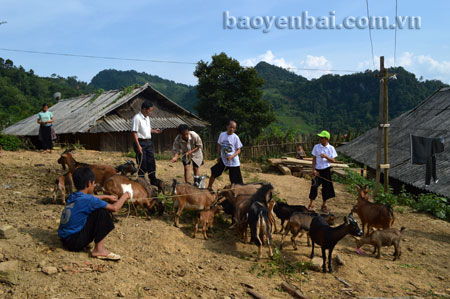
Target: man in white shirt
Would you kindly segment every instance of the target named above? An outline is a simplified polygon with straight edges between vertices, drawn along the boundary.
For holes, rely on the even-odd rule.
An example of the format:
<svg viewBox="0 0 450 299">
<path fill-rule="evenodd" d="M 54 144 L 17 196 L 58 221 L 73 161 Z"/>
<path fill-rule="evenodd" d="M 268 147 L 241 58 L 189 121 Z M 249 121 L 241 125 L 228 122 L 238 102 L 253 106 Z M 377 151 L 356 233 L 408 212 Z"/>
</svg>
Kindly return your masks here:
<svg viewBox="0 0 450 299">
<path fill-rule="evenodd" d="M 315 145 L 312 152 L 313 158 L 312 166 L 313 170 L 314 178 L 313 178 L 309 196 L 310 200 L 309 208 L 310 210 L 314 208 L 314 201 L 318 194 L 318 189 L 321 184 L 322 186 L 322 196 L 323 202 L 321 210 L 326 213 L 329 212 L 325 202 L 329 199 L 335 197 L 335 193 L 331 177 L 331 163 L 334 163 L 337 156 L 335 148 L 329 144 L 330 133 L 326 131 L 323 131 L 317 135 L 320 137 L 320 143 Z"/>
<path fill-rule="evenodd" d="M 157 134 L 161 133 L 161 129 L 152 129 L 149 116 L 153 109 L 153 104 L 149 101 L 144 101 L 141 107 L 141 111 L 134 116 L 132 120 L 133 146 L 136 156 L 137 165 L 140 165 L 138 173 L 139 177 L 144 177 L 147 172 L 151 185 L 158 185 L 159 180 L 156 177 L 156 167 L 151 138 L 151 133 Z"/>
<path fill-rule="evenodd" d="M 235 133 L 237 125 L 235 121 L 230 120 L 230 121 L 227 127 L 227 131 L 220 134 L 218 141 L 218 156 L 217 163 L 211 169 L 211 176 L 208 185 L 208 189 L 211 189 L 216 177 L 218 177 L 222 174 L 224 170 L 229 169 L 229 174 L 230 182 L 233 184 L 243 184 L 243 181 L 240 169 L 240 165 L 239 156 L 238 156 L 241 152 L 242 144 L 239 138 Z"/>
</svg>

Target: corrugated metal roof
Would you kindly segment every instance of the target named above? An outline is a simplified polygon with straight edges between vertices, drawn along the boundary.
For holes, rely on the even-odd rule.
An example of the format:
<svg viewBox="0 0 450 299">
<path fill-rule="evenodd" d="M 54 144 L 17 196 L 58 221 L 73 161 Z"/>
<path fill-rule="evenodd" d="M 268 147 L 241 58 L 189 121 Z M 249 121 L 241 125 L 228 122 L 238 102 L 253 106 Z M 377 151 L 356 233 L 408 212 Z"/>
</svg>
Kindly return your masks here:
<svg viewBox="0 0 450 299">
<path fill-rule="evenodd" d="M 437 159 L 437 172 L 439 183 L 430 185 L 426 190 L 450 198 L 450 88 L 441 88 L 418 106 L 411 110 L 390 121 L 389 136 L 389 162 L 391 166 L 389 172 L 389 176 L 403 182 L 424 190 L 425 165 L 412 165 L 410 159 L 410 134 L 418 136 L 428 137 L 445 138 L 445 152 L 436 155 Z M 374 128 L 345 145 L 341 146 L 337 148 L 338 152 L 348 156 L 357 161 L 376 169 L 377 128 Z M 384 161 L 384 151 L 382 151 L 382 161 Z"/>
<path fill-rule="evenodd" d="M 95 99 L 96 94 L 90 94 L 68 99 L 62 100 L 57 103 L 48 109 L 54 114 L 54 127 L 57 134 L 113 132 L 131 131 L 131 117 L 136 111 L 130 108 L 130 113 L 125 113 L 130 117 L 122 117 L 113 112 L 128 102 L 134 101 L 137 97 L 141 96 L 151 99 L 155 106 L 151 118 L 152 127 L 164 129 L 177 127 L 180 123 L 185 123 L 193 127 L 205 127 L 207 123 L 172 101 L 155 89 L 147 83 L 142 86 L 133 90 L 131 93 L 121 96 L 121 91 L 117 90 L 113 90 L 104 92 Z M 22 136 L 38 136 L 37 114 L 16 123 L 2 131 L 6 134 Z"/>
</svg>

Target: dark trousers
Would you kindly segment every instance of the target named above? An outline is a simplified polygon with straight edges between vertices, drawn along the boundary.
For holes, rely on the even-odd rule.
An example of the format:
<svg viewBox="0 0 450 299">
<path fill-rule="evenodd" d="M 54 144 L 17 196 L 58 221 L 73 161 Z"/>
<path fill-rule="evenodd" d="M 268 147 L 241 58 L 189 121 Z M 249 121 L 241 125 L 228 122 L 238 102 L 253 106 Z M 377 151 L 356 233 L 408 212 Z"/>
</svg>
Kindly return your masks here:
<svg viewBox="0 0 450 299">
<path fill-rule="evenodd" d="M 437 180 L 436 165 L 436 159 L 435 155 L 434 155 L 427 157 L 426 166 L 426 170 L 425 185 L 430 185 L 431 177 L 432 177 L 435 182 Z"/>
<path fill-rule="evenodd" d="M 328 168 L 317 170 L 319 172 L 319 176 L 312 179 L 312 183 L 309 196 L 310 200 L 315 200 L 318 194 L 318 189 L 321 184 L 322 186 L 322 197 L 324 202 L 329 199 L 335 197 L 335 193 L 333 184 L 331 180 L 331 167 L 328 167 Z"/>
<path fill-rule="evenodd" d="M 53 149 L 53 144 L 51 134 L 51 126 L 47 126 L 41 125 L 40 128 L 41 132 L 41 137 L 42 149 L 46 150 L 51 149 Z"/>
<path fill-rule="evenodd" d="M 136 161 L 139 168 L 138 173 L 139 177 L 145 177 L 145 173 L 147 173 L 151 184 L 153 185 L 157 184 L 156 173 L 156 164 L 153 151 L 152 141 L 148 140 L 138 139 L 139 143 L 142 148 L 142 154 L 138 153 L 137 146 L 133 144 L 134 149 L 136 153 Z M 142 159 L 142 164 L 141 162 Z"/>
<path fill-rule="evenodd" d="M 240 169 L 240 166 L 233 167 L 229 167 L 225 166 L 221 158 L 218 163 L 214 165 L 211 169 L 211 173 L 213 177 L 217 178 L 218 177 L 227 169 L 228 169 L 230 182 L 233 184 L 244 184 Z"/>
<path fill-rule="evenodd" d="M 85 225 L 81 231 L 71 236 L 66 240 L 62 240 L 64 247 L 70 251 L 80 251 L 82 250 L 93 241 L 97 243 L 104 239 L 114 228 L 114 225 L 109 212 L 105 209 L 101 208 L 96 210 L 89 215 Z"/>
</svg>

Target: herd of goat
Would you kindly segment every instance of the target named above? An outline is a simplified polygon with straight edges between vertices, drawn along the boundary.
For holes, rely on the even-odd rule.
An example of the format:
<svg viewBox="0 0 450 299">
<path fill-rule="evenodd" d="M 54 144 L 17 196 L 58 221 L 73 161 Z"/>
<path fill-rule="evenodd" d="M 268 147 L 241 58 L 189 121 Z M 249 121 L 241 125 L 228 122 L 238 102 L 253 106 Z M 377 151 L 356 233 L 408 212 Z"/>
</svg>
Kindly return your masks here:
<svg viewBox="0 0 450 299">
<path fill-rule="evenodd" d="M 352 235 L 356 240 L 356 249 L 358 253 L 363 254 L 360 248 L 365 244 L 371 244 L 380 259 L 380 247 L 385 246 L 395 246 L 394 260 L 398 259 L 401 253 L 400 244 L 401 236 L 404 228 L 398 229 L 392 228 L 395 218 L 392 208 L 387 205 L 373 203 L 368 200 L 369 190 L 367 186 L 358 186 L 358 196 L 357 203 L 344 219 L 344 223 L 334 228 L 335 216 L 331 214 L 318 214 L 301 205 L 289 205 L 281 201 L 275 202 L 273 195 L 274 189 L 270 183 L 252 183 L 241 185 L 229 185 L 215 192 L 199 188 L 197 179 L 193 185 L 188 183 L 179 183 L 174 179 L 172 186 L 171 194 L 163 197 L 172 197 L 174 209 L 174 225 L 179 228 L 179 218 L 184 210 L 199 211 L 198 216 L 195 222 L 193 235 L 194 239 L 200 224 L 206 241 L 208 228 L 212 229 L 215 216 L 222 212 L 231 215 L 231 228 L 236 229 L 238 236 L 243 243 L 247 242 L 248 227 L 250 227 L 251 236 L 250 241 L 258 246 L 258 260 L 262 255 L 262 246 L 267 243 L 270 258 L 273 256 L 272 245 L 272 233 L 278 232 L 274 215 L 281 220 L 281 226 L 279 231 L 282 235 L 280 249 L 283 249 L 284 238 L 290 233 L 293 247 L 297 251 L 296 238 L 306 233 L 308 247 L 311 243 L 311 258 L 313 258 L 315 245 L 321 246 L 323 262 L 323 272 L 327 271 L 326 249 L 328 252 L 328 271 L 332 272 L 331 258 L 333 250 L 337 243 L 348 234 Z M 101 191 L 105 194 L 115 195 L 119 198 L 124 192 L 124 186 L 131 187 L 134 194 L 130 200 L 137 216 L 136 206 L 141 207 L 148 218 L 147 212 L 154 213 L 155 208 L 161 216 L 165 206 L 164 201 L 159 200 L 158 193 L 165 193 L 165 184 L 160 180 L 157 186 L 151 186 L 144 178 L 130 179 L 127 174 L 133 175 L 137 170 L 133 161 L 127 161 L 123 164 L 116 167 L 76 162 L 70 151 L 66 150 L 57 161 L 64 169 L 68 168 L 68 172 L 56 179 L 53 197 L 54 202 L 59 189 L 64 204 L 67 191 L 72 193 L 72 173 L 79 167 L 88 167 L 95 173 L 96 187 L 96 192 Z M 362 224 L 362 231 L 354 217 L 353 213 L 357 214 Z"/>
</svg>

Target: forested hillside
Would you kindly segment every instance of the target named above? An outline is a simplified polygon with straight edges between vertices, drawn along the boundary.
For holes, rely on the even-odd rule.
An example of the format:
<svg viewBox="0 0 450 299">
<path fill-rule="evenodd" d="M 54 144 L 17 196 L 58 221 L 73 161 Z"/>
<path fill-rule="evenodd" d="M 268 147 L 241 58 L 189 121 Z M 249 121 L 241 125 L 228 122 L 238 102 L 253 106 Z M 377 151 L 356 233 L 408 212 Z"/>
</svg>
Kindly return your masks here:
<svg viewBox="0 0 450 299">
<path fill-rule="evenodd" d="M 376 126 L 378 118 L 379 81 L 376 77 L 379 73 L 370 71 L 348 75 L 324 75 L 317 79 L 309 80 L 286 70 L 261 61 L 255 68 L 265 81 L 264 92 L 264 99 L 271 103 L 277 115 L 279 124 L 285 128 L 292 128 L 296 131 L 307 132 L 313 130 L 327 129 L 337 132 L 359 127 L 363 131 Z M 446 85 L 438 80 L 419 81 L 414 74 L 407 71 L 401 67 L 391 68 L 388 72 L 397 74 L 397 80 L 390 79 L 389 84 L 389 110 L 390 118 L 396 117 L 403 112 L 412 108 L 429 96 L 441 86 Z"/>
<path fill-rule="evenodd" d="M 196 97 L 196 88 L 193 86 L 186 85 L 162 78 L 158 76 L 148 74 L 144 72 L 138 72 L 133 70 L 125 71 L 121 71 L 110 69 L 108 70 L 104 70 L 98 73 L 91 81 L 90 85 L 96 88 L 101 88 L 105 90 L 115 89 L 119 89 L 136 84 L 142 85 L 148 82 L 156 89 L 185 108 L 191 111 L 195 111 L 195 105 L 198 101 Z"/>
<path fill-rule="evenodd" d="M 370 71 L 346 75 L 325 75 L 317 79 L 309 80 L 292 72 L 261 61 L 255 68 L 260 76 L 264 79 L 263 99 L 271 104 L 277 118 L 275 125 L 285 130 L 307 133 L 322 129 L 326 129 L 336 132 L 359 128 L 363 131 L 375 126 L 378 118 L 379 81 L 375 76 L 379 73 Z M 89 84 L 78 81 L 76 76 L 64 78 L 55 74 L 50 77 L 38 77 L 32 70 L 26 71 L 22 66 L 15 66 L 11 60 L 0 59 L 0 129 L 40 111 L 42 103 L 47 102 L 53 104 L 53 92 L 62 92 L 63 99 L 91 92 L 101 88 L 105 90 L 118 89 L 135 84 L 143 84 L 147 81 L 155 88 L 182 106 L 195 113 L 198 100 L 196 87 L 178 83 L 145 73 L 130 71 L 104 70 L 98 73 Z M 397 74 L 397 80 L 389 80 L 389 108 L 390 118 L 396 117 L 401 113 L 414 107 L 445 83 L 435 80 L 418 80 L 416 76 L 400 67 L 388 71 Z"/>
<path fill-rule="evenodd" d="M 79 82 L 76 76 L 65 78 L 55 75 L 51 77 L 40 77 L 34 74 L 33 70 L 26 71 L 22 66 L 15 66 L 12 60 L 0 58 L 0 129 L 8 126 L 20 120 L 40 111 L 43 103 L 54 104 L 53 94 L 60 91 L 64 98 L 72 97 L 86 93 L 92 92 L 94 89 L 84 82 Z"/>
</svg>

